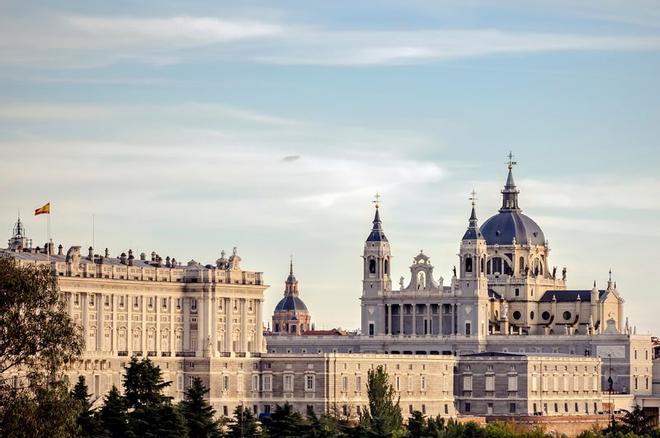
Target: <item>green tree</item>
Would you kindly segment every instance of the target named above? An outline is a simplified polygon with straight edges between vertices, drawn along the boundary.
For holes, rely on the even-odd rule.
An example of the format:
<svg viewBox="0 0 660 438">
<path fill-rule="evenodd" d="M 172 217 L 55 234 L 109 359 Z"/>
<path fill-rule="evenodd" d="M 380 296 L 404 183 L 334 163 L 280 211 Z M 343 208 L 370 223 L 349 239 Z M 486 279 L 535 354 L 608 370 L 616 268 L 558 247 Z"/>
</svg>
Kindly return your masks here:
<svg viewBox="0 0 660 438">
<path fill-rule="evenodd" d="M 113 385 L 110 391 L 105 397 L 103 406 L 98 413 L 98 418 L 104 435 L 113 438 L 121 438 L 126 436 L 128 432 L 128 421 L 126 404 L 124 399 L 115 385 Z"/>
<path fill-rule="evenodd" d="M 88 388 L 86 384 L 85 377 L 81 375 L 78 380 L 71 393 L 71 397 L 79 403 L 79 414 L 77 419 L 77 423 L 80 427 L 81 431 L 81 436 L 86 437 L 90 437 L 97 436 L 99 432 L 96 419 L 91 411 L 91 405 L 89 401 L 90 395 L 88 392 Z"/>
<path fill-rule="evenodd" d="M 71 397 L 62 376 L 62 366 L 78 357 L 81 353 L 84 345 L 80 330 L 72 321 L 67 312 L 57 285 L 57 280 L 49 267 L 39 267 L 35 265 L 22 266 L 12 258 L 0 257 L 0 436 L 59 437 L 78 433 L 76 421 L 79 403 Z M 7 376 L 15 373 L 21 377 L 17 380 L 7 380 Z"/>
<path fill-rule="evenodd" d="M 419 411 L 415 410 L 411 415 L 408 420 L 407 427 L 408 435 L 411 437 L 417 437 L 428 436 L 428 432 L 427 421 L 424 415 Z"/>
<path fill-rule="evenodd" d="M 139 361 L 134 356 L 128 365 L 124 378 L 124 398 L 129 412 L 128 419 L 129 429 L 134 435 L 142 437 L 186 437 L 186 430 L 183 417 L 177 409 L 171 404 L 171 397 L 163 395 L 163 390 L 172 383 L 164 381 L 160 368 L 147 359 Z"/>
<path fill-rule="evenodd" d="M 303 438 L 335 438 L 345 436 L 345 435 L 338 420 L 333 416 L 324 414 L 318 417 L 312 409 L 307 414 L 306 424 L 301 435 Z"/>
<path fill-rule="evenodd" d="M 220 437 L 219 422 L 214 419 L 215 412 L 208 402 L 205 398 L 205 394 L 210 391 L 203 385 L 201 378 L 195 377 L 190 388 L 186 391 L 184 400 L 179 404 L 179 408 L 184 418 L 188 431 L 189 438 Z"/>
<path fill-rule="evenodd" d="M 389 382 L 389 377 L 382 365 L 368 371 L 367 391 L 369 402 L 369 408 L 361 414 L 360 424 L 371 436 L 392 437 L 399 437 L 405 435 L 405 430 L 403 427 L 403 421 L 398 398 L 394 389 Z"/>
<path fill-rule="evenodd" d="M 77 358 L 81 353 L 84 345 L 79 326 L 75 325 L 67 313 L 64 301 L 58 290 L 57 279 L 48 267 L 26 266 L 19 266 L 15 260 L 10 258 L 0 258 L 0 375 L 5 374 L 15 369 L 28 374 L 31 385 L 39 385 L 52 380 L 54 374 L 58 372 L 63 364 Z"/>
<path fill-rule="evenodd" d="M 249 409 L 245 409 L 242 405 L 238 405 L 234 411 L 233 420 L 229 426 L 229 437 L 256 437 L 260 436 L 260 432 L 258 423 L 251 411 Z"/>
<path fill-rule="evenodd" d="M 277 405 L 274 411 L 269 417 L 264 419 L 263 423 L 269 435 L 275 437 L 300 437 L 305 429 L 306 423 L 304 417 L 298 412 L 293 409 L 292 405 L 287 402 L 283 406 Z"/>
<path fill-rule="evenodd" d="M 80 435 L 80 430 L 76 421 L 79 413 L 79 402 L 71 397 L 67 387 L 63 382 L 60 381 L 42 385 L 30 391 L 19 390 L 13 393 L 3 393 L 0 397 L 0 436 L 19 438 L 62 438 Z"/>
</svg>

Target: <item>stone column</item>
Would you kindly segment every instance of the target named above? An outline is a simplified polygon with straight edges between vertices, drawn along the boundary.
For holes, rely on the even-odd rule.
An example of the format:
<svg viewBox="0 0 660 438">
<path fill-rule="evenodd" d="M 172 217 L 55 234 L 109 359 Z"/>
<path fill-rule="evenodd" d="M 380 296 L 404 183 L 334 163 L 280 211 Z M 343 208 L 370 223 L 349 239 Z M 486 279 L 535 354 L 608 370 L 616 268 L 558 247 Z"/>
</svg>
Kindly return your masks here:
<svg viewBox="0 0 660 438">
<path fill-rule="evenodd" d="M 412 307 L 412 334 L 415 336 L 417 336 L 417 332 L 416 315 L 416 308 L 417 304 L 413 302 Z"/>
<path fill-rule="evenodd" d="M 103 294 L 95 294 L 95 303 L 97 322 L 96 351 L 103 351 L 103 343 L 105 331 L 104 312 L 103 313 L 104 305 L 104 298 Z"/>
<path fill-rule="evenodd" d="M 175 317 L 174 314 L 176 299 L 173 297 L 168 297 L 170 313 L 169 318 L 170 318 L 169 323 L 170 330 L 169 337 L 169 350 L 172 358 L 175 356 L 175 326 L 174 321 Z"/>
<path fill-rule="evenodd" d="M 247 304 L 246 299 L 240 299 L 241 323 L 241 352 L 247 352 L 247 342 L 248 344 L 247 335 Z"/>
<path fill-rule="evenodd" d="M 197 301 L 197 345 L 196 352 L 199 351 L 202 356 L 207 349 L 206 342 L 206 325 L 208 322 L 208 318 L 206 318 L 205 309 L 205 295 L 203 289 Z M 197 353 L 194 354 L 197 356 Z"/>
<path fill-rule="evenodd" d="M 225 328 L 225 345 L 226 343 L 225 351 L 229 352 L 233 352 L 232 332 L 233 328 L 232 313 L 233 309 L 232 304 L 232 299 L 228 298 L 225 302 L 226 303 L 225 308 L 226 317 Z"/>
<path fill-rule="evenodd" d="M 142 316 L 141 325 L 141 349 L 144 358 L 146 355 L 146 340 L 147 336 L 146 329 L 146 310 L 147 298 L 142 294 L 140 298 L 141 306 L 141 318 Z"/>
<path fill-rule="evenodd" d="M 392 306 L 391 304 L 387 306 L 387 310 L 388 326 L 388 332 L 387 334 L 391 335 L 393 334 L 392 327 Z"/>
<path fill-rule="evenodd" d="M 431 304 L 427 302 L 425 305 L 426 307 L 426 315 L 427 322 L 426 324 L 427 328 L 426 335 L 431 335 L 433 331 L 432 328 L 432 321 Z"/>
<path fill-rule="evenodd" d="M 190 351 L 190 298 L 182 298 L 183 327 L 183 338 L 182 343 L 183 341 L 182 350 L 185 351 Z"/>
<path fill-rule="evenodd" d="M 127 352 L 130 357 L 133 350 L 133 324 L 132 317 L 133 301 L 134 297 L 127 295 L 125 297 L 125 303 L 127 310 L 127 327 L 126 340 L 126 344 Z"/>
<path fill-rule="evenodd" d="M 90 351 L 92 346 L 89 343 L 89 338 L 88 333 L 89 329 L 88 308 L 87 293 L 82 292 L 84 293 L 80 293 L 80 301 L 82 312 L 82 323 L 83 333 L 84 339 L 85 351 Z"/>
<path fill-rule="evenodd" d="M 117 315 L 118 309 L 117 302 L 118 300 L 116 294 L 112 294 L 111 300 L 112 312 L 112 318 L 111 341 L 111 350 L 115 355 L 118 348 L 117 342 L 118 334 Z"/>
<path fill-rule="evenodd" d="M 211 348 L 211 355 L 212 357 L 216 356 L 217 352 L 217 320 L 218 316 L 217 311 L 217 302 L 216 291 L 215 286 L 213 289 L 211 303 L 211 319 L 212 317 L 211 325 L 211 329 L 212 333 L 211 340 L 212 345 Z"/>
<path fill-rule="evenodd" d="M 263 321 L 262 312 L 263 300 L 259 299 L 260 300 L 256 300 L 257 309 L 256 328 L 256 341 L 257 345 L 255 346 L 254 351 L 258 352 L 262 352 L 263 336 Z"/>
<path fill-rule="evenodd" d="M 156 323 L 155 346 L 157 357 L 161 357 L 161 351 L 163 351 L 162 341 L 161 324 L 161 320 L 162 296 L 156 296 L 155 300 L 156 300 L 155 304 L 156 316 L 155 315 Z"/>
<path fill-rule="evenodd" d="M 403 316 L 404 310 L 404 306 L 402 302 L 400 305 L 399 303 L 399 320 L 400 318 L 399 334 L 401 335 L 405 334 L 404 325 L 403 326 L 404 320 Z"/>
</svg>

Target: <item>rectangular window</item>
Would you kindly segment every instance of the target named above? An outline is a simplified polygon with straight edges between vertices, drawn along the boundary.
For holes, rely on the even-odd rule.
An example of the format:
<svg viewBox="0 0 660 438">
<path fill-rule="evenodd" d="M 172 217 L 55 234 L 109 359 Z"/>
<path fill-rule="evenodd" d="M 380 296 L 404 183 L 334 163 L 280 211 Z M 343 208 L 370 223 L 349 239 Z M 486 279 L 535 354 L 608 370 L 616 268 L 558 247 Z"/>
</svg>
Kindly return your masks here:
<svg viewBox="0 0 660 438">
<path fill-rule="evenodd" d="M 472 375 L 467 375 L 463 376 L 463 390 L 466 391 L 472 391 Z"/>
<path fill-rule="evenodd" d="M 425 404 L 422 404 L 421 409 L 422 407 L 422 414 L 424 414 L 425 416 L 426 412 L 426 408 Z"/>
<path fill-rule="evenodd" d="M 139 305 L 139 297 L 134 297 L 134 304 L 133 304 L 136 309 Z"/>
<path fill-rule="evenodd" d="M 355 380 L 355 384 L 356 390 L 358 393 L 361 391 L 361 376 L 356 376 Z"/>
<path fill-rule="evenodd" d="M 314 391 L 315 389 L 315 376 L 313 375 L 308 374 L 307 376 L 306 374 L 305 387 L 306 391 Z"/>
<path fill-rule="evenodd" d="M 229 390 L 229 376 L 223 376 L 223 390 L 225 391 Z"/>
<path fill-rule="evenodd" d="M 444 404 L 444 411 L 445 415 L 448 415 L 449 414 L 448 409 L 448 404 Z"/>
<path fill-rule="evenodd" d="M 105 295 L 105 306 L 108 307 L 109 307 L 110 303 L 110 297 L 109 295 Z"/>
<path fill-rule="evenodd" d="M 369 323 L 369 336 L 374 336 L 375 332 L 375 328 L 373 323 Z"/>
<path fill-rule="evenodd" d="M 426 391 L 426 378 L 425 376 L 421 376 L 420 381 L 420 390 L 422 391 Z"/>
<path fill-rule="evenodd" d="M 258 374 L 254 374 L 253 376 L 252 374 L 251 389 L 253 391 L 258 391 L 259 389 L 259 376 Z"/>
<path fill-rule="evenodd" d="M 267 404 L 265 405 L 264 406 L 264 413 L 269 414 L 271 413 L 271 405 Z"/>
<path fill-rule="evenodd" d="M 466 402 L 465 405 L 465 412 L 468 413 L 471 411 L 471 404 L 468 402 Z"/>
<path fill-rule="evenodd" d="M 408 391 L 412 391 L 414 390 L 413 383 L 413 378 L 412 376 L 408 376 L 407 381 L 407 389 Z"/>
<path fill-rule="evenodd" d="M 163 309 L 167 309 L 167 298 L 162 298 L 162 307 Z"/>
<path fill-rule="evenodd" d="M 401 377 L 397 376 L 395 378 L 395 389 L 398 391 L 400 391 L 400 378 Z"/>
<path fill-rule="evenodd" d="M 272 376 L 270 375 L 264 375 L 262 378 L 262 385 L 263 391 L 272 391 Z"/>
<path fill-rule="evenodd" d="M 598 391 L 599 387 L 599 380 L 597 376 L 594 376 L 593 379 L 593 391 Z"/>
<path fill-rule="evenodd" d="M 343 392 L 347 392 L 348 390 L 348 377 L 344 376 L 342 378 L 342 390 Z"/>
<path fill-rule="evenodd" d="M 177 375 L 177 389 L 178 391 L 182 391 L 183 389 L 183 385 L 184 377 L 182 374 L 178 374 L 180 375 Z"/>
<path fill-rule="evenodd" d="M 471 324 L 470 322 L 466 322 L 465 325 L 465 334 L 466 336 L 470 336 L 471 334 Z"/>
<path fill-rule="evenodd" d="M 191 298 L 191 310 L 197 310 L 197 300 L 195 298 Z"/>
<path fill-rule="evenodd" d="M 94 294 L 90 294 L 89 297 L 89 305 L 92 306 L 94 305 L 94 299 L 95 295 Z"/>
<path fill-rule="evenodd" d="M 182 299 L 178 298 L 176 300 L 176 309 L 179 310 L 181 309 L 181 300 Z"/>
<path fill-rule="evenodd" d="M 120 296 L 119 299 L 119 307 L 122 308 L 124 307 L 124 296 Z"/>
<path fill-rule="evenodd" d="M 509 408 L 509 413 L 515 414 L 516 412 L 516 404 L 515 402 L 511 402 Z"/>
<path fill-rule="evenodd" d="M 563 390 L 564 392 L 568 392 L 569 390 L 569 382 L 568 375 L 564 375 L 563 378 Z"/>
<path fill-rule="evenodd" d="M 485 390 L 489 392 L 493 392 L 495 389 L 495 382 L 494 384 L 495 376 L 493 375 L 486 375 L 485 380 Z"/>
<path fill-rule="evenodd" d="M 79 305 L 79 294 L 76 293 L 74 296 L 74 303 L 76 306 Z"/>
<path fill-rule="evenodd" d="M 508 378 L 508 391 L 511 392 L 517 392 L 518 390 L 518 376 L 516 375 L 509 375 Z"/>
<path fill-rule="evenodd" d="M 284 391 L 291 392 L 293 391 L 293 375 L 289 374 L 285 374 L 284 377 L 283 383 Z"/>
</svg>

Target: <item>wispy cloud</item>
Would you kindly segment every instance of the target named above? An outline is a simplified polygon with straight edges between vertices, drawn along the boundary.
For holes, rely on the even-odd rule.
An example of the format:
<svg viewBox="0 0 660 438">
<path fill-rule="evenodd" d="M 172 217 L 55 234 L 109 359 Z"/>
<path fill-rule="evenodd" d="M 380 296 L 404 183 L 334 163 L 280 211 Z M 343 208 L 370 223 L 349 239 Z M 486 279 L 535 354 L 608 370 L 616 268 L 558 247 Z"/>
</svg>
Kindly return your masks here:
<svg viewBox="0 0 660 438">
<path fill-rule="evenodd" d="M 17 64 L 54 63 L 59 66 L 92 67 L 120 62 L 128 62 L 164 64 L 186 62 L 195 59 L 237 59 L 254 62 L 284 64 L 345 66 L 393 65 L 436 62 L 461 58 L 560 51 L 591 51 L 596 50 L 639 51 L 660 49 L 660 35 L 613 35 L 541 32 L 524 32 L 493 28 L 455 29 L 430 29 L 399 31 L 366 30 L 344 31 L 256 20 L 182 16 L 170 17 L 111 17 L 78 15 L 57 17 L 40 24 L 40 32 L 24 32 L 35 24 L 5 19 L 0 21 L 0 62 Z"/>
</svg>

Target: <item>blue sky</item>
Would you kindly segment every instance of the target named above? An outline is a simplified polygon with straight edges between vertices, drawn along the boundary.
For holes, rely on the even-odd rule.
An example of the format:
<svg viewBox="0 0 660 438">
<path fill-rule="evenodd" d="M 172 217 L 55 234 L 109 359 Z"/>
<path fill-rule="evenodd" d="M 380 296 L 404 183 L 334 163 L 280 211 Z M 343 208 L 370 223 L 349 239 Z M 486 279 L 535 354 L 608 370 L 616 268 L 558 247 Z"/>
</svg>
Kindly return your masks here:
<svg viewBox="0 0 660 438">
<path fill-rule="evenodd" d="M 474 186 L 479 194 L 477 210 L 481 223 L 497 210 L 505 177 L 505 155 L 512 149 L 519 163 L 515 171 L 523 210 L 541 225 L 552 249 L 550 264 L 568 268 L 569 287 L 588 288 L 595 279 L 603 287 L 610 267 L 626 301 L 625 311 L 639 332 L 659 332 L 655 311 L 660 306 L 657 249 L 660 244 L 660 85 L 660 4 L 654 1 L 427 1 L 137 2 L 3 2 L 0 6 L 0 163 L 0 226 L 8 235 L 19 209 L 35 242 L 46 239 L 45 222 L 28 214 L 49 199 L 53 204 L 53 238 L 65 245 L 92 243 L 91 218 L 96 215 L 96 245 L 117 254 L 129 248 L 208 263 L 237 245 L 247 268 L 265 272 L 268 283 L 266 316 L 281 296 L 291 252 L 304 298 L 318 327 L 358 327 L 362 244 L 371 226 L 373 193 L 382 193 L 384 228 L 393 246 L 395 276 L 406 275 L 413 256 L 422 248 L 436 266 L 436 276 L 449 277 L 469 212 L 468 194 Z"/>
</svg>

